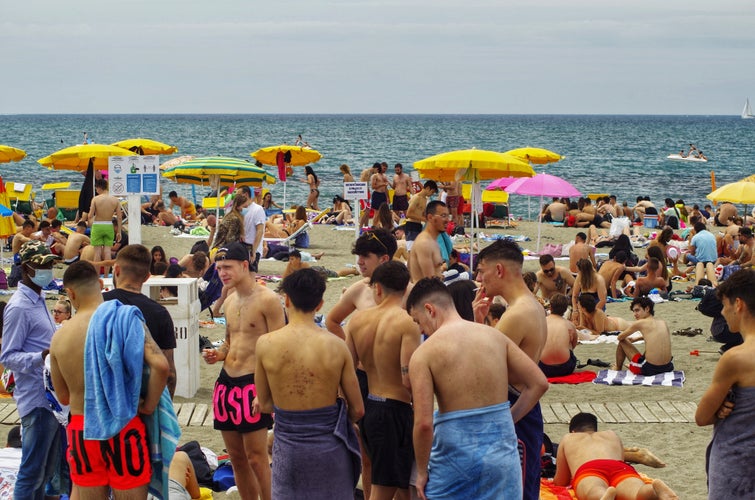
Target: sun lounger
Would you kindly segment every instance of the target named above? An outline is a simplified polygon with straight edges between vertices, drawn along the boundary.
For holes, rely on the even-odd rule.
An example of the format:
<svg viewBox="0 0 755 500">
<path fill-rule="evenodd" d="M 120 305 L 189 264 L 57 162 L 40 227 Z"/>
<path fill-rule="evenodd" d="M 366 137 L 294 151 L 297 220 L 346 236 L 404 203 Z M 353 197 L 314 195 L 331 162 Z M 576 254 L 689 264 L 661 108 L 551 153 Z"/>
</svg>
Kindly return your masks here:
<svg viewBox="0 0 755 500">
<path fill-rule="evenodd" d="M 6 189 L 11 207 L 14 211 L 25 214 L 32 214 L 32 206 L 31 201 L 35 195 L 32 192 L 33 186 L 29 184 L 14 182 L 6 182 Z"/>
<path fill-rule="evenodd" d="M 78 190 L 65 190 L 61 189 L 55 191 L 55 205 L 64 215 L 66 220 L 75 220 L 77 209 L 78 211 L 78 204 L 80 193 Z"/>
<path fill-rule="evenodd" d="M 270 243 L 275 243 L 292 247 L 296 246 L 296 241 L 299 236 L 303 234 L 308 232 L 312 227 L 312 222 L 307 222 L 296 231 L 290 235 L 286 238 L 264 238 L 264 241 Z"/>
</svg>

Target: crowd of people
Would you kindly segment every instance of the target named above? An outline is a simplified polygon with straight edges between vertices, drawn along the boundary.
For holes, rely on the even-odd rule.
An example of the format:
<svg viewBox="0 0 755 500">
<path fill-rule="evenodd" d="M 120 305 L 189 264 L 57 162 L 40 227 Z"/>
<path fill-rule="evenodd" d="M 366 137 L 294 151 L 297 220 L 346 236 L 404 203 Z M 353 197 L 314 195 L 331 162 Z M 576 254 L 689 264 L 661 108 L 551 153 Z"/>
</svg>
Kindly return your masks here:
<svg viewBox="0 0 755 500">
<path fill-rule="evenodd" d="M 307 207 L 318 210 L 319 180 L 308 170 L 309 199 L 291 215 L 265 213 L 276 207 L 271 197 L 244 186 L 237 189 L 222 218 L 207 213 L 172 192 L 168 197 L 182 215 L 173 223 L 161 213 L 162 198 L 144 205 L 145 220 L 169 225 L 197 220 L 209 233 L 187 256 L 169 256 L 163 248 L 127 244 L 122 226 L 120 202 L 100 182 L 86 222 L 65 236 L 53 213 L 37 224 L 25 221 L 12 243 L 19 285 L 5 309 L 0 363 L 15 374 L 15 396 L 22 425 L 22 460 L 16 484 L 17 499 L 72 492 L 80 498 L 103 497 L 108 491 L 145 498 L 152 470 L 148 456 L 139 454 L 141 467 L 122 467 L 130 455 L 111 456 L 115 449 L 148 454 L 144 417 L 154 414 L 175 392 L 174 328 L 165 307 L 140 293 L 149 275 L 217 279 L 222 285 L 207 306 L 227 321 L 224 342 L 201 351 L 207 364 L 223 363 L 212 396 L 214 428 L 221 432 L 241 498 L 352 498 L 360 474 L 366 498 L 539 498 L 544 433 L 539 401 L 548 388 L 547 378 L 568 375 L 576 369 L 578 340 L 611 332 L 618 338 L 614 368 L 648 376 L 674 370 L 668 324 L 655 316 L 653 295 L 669 294 L 676 278 L 695 273 L 695 285 L 705 276 L 717 291 L 727 325 L 742 338 L 723 354 L 718 370 L 696 413 L 699 425 L 716 424 L 710 471 L 737 468 L 727 454 L 729 442 L 746 425 L 739 410 L 749 406 L 749 331 L 755 309 L 752 231 L 724 204 L 714 213 L 667 199 L 662 210 L 643 197 L 630 209 L 609 195 L 596 203 L 555 199 L 542 211 L 542 218 L 586 228 L 568 245 L 568 265 L 558 265 L 553 255 L 540 255 L 538 273 L 523 273 L 523 250 L 511 240 L 498 240 L 480 249 L 470 270 L 448 233 L 464 225 L 458 210 L 461 186 L 427 181 L 416 187 L 398 163 L 392 180 L 386 174 L 387 165 L 378 163 L 361 174 L 372 190 L 365 230 L 352 245 L 357 267 L 335 270 L 312 264 L 319 256 L 265 240 L 295 236 L 308 222 Z M 558 449 L 555 484 L 572 485 L 578 498 L 677 498 L 661 480 L 646 485 L 624 461 L 633 459 L 614 432 L 598 430 L 594 415 L 576 414 Z M 197 492 L 183 454 L 165 462 L 175 498 L 196 498 Z M 256 280 L 261 258 L 278 256 L 288 261 L 278 293 Z M 347 287 L 331 310 L 321 311 L 327 278 L 357 274 L 362 278 Z M 61 286 L 67 296 L 48 313 L 42 293 L 52 282 L 54 262 L 68 263 Z M 348 223 L 354 219 L 349 202 L 338 195 L 323 223 Z M 627 297 L 634 322 L 604 314 L 606 301 Z M 640 222 L 655 214 L 662 224 L 654 238 L 646 238 Z M 710 476 L 711 491 L 730 498 L 730 486 Z M 115 289 L 103 294 L 99 279 L 111 267 Z M 49 408 L 51 391 L 66 415 L 62 422 Z M 99 410 L 98 397 L 119 401 L 108 413 Z M 611 246 L 608 260 L 598 259 L 596 247 Z M 649 244 L 645 260 L 638 259 L 633 249 Z M 273 428 L 272 468 L 268 456 L 268 431 Z M 49 354 L 49 385 L 45 387 L 44 363 Z M 175 290 L 166 285 L 160 297 L 175 297 Z M 723 234 L 713 235 L 708 224 L 721 225 Z M 51 480 L 62 472 L 72 484 Z M 616 233 L 614 220 L 629 219 Z M 323 311 L 323 329 L 314 320 Z M 446 202 L 434 198 L 442 188 Z M 385 190 L 394 188 L 392 205 Z M 644 353 L 634 345 L 644 339 Z M 344 164 L 344 180 L 352 175 Z"/>
</svg>

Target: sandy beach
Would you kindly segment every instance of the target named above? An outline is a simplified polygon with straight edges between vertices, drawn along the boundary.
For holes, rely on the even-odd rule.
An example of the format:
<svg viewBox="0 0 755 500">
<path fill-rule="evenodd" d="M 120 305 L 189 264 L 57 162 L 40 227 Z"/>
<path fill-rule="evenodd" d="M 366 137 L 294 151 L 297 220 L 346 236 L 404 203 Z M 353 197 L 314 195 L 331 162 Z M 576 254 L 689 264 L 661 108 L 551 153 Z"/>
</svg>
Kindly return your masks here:
<svg viewBox="0 0 755 500">
<path fill-rule="evenodd" d="M 697 403 L 709 383 L 717 360 L 719 344 L 708 342 L 710 320 L 696 311 L 697 300 L 686 300 L 678 302 L 668 302 L 656 305 L 656 317 L 666 320 L 671 331 L 692 327 L 702 329 L 704 334 L 694 337 L 672 336 L 675 369 L 684 371 L 686 378 L 683 388 L 653 386 L 647 387 L 608 386 L 589 383 L 576 385 L 552 385 L 542 399 L 543 403 L 668 402 L 688 402 Z M 706 498 L 705 451 L 713 428 L 699 428 L 693 423 L 625 423 L 621 424 L 602 424 L 602 428 L 617 431 L 626 446 L 647 447 L 668 464 L 660 470 L 637 465 L 640 472 L 665 481 L 684 499 Z M 319 263 L 333 270 L 356 262 L 350 252 L 354 231 L 335 230 L 333 225 L 316 225 L 311 233 L 309 251 L 326 253 Z M 143 243 L 149 248 L 160 244 L 169 256 L 180 257 L 187 252 L 196 239 L 172 236 L 166 227 L 142 227 Z M 192 399 L 176 397 L 175 403 L 211 404 L 212 389 L 221 364 L 211 366 L 201 362 L 201 387 Z M 197 440 L 203 445 L 222 455 L 224 446 L 219 432 L 207 427 L 184 427 L 181 441 Z M 575 351 L 577 358 L 583 363 L 589 358 L 614 362 L 615 344 L 578 345 Z M 526 235 L 532 240 L 519 243 L 526 250 L 535 251 L 537 230 L 536 222 L 520 222 L 517 229 L 485 229 L 486 234 Z M 543 225 L 541 246 L 547 243 L 566 243 L 574 238 L 576 229 Z M 327 314 L 337 301 L 343 289 L 359 278 L 352 277 L 328 282 L 322 313 Z M 262 260 L 260 264 L 260 275 L 281 275 L 285 266 L 284 262 Z M 607 305 L 608 314 L 632 320 L 628 302 L 618 302 Z M 555 442 L 568 431 L 565 424 L 545 424 L 545 431 Z M 218 325 L 214 328 L 200 328 L 200 334 L 217 341 L 224 337 L 224 328 Z M 526 260 L 525 271 L 539 269 L 537 260 Z M 10 426 L 2 426 L 0 439 L 4 439 Z M 709 351 L 696 356 L 689 355 L 692 350 Z M 589 366 L 583 369 L 598 371 L 597 367 Z M 638 256 L 644 255 L 644 249 L 637 249 Z M 224 494 L 215 493 L 215 498 L 225 498 Z M 201 319 L 210 318 L 205 311 Z"/>
</svg>

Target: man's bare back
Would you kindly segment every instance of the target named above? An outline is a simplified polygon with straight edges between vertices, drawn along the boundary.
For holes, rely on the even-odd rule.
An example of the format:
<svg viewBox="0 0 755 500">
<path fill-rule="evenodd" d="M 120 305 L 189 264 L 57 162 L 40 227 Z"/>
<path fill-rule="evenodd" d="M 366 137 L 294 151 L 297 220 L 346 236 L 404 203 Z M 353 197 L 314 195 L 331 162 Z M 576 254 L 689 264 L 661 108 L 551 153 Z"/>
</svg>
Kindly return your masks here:
<svg viewBox="0 0 755 500">
<path fill-rule="evenodd" d="M 540 356 L 540 361 L 545 364 L 552 365 L 556 365 L 564 363 L 569 360 L 571 350 L 576 346 L 577 340 L 576 328 L 572 323 L 561 316 L 551 314 L 546 319 L 548 332 L 546 341 Z"/>
<path fill-rule="evenodd" d="M 543 307 L 532 294 L 524 295 L 509 303 L 505 312 L 500 319 L 496 327 L 517 345 L 536 363 L 540 360 L 541 352 L 545 344 L 547 335 L 547 326 L 545 313 Z"/>
<path fill-rule="evenodd" d="M 96 195 L 92 200 L 88 219 L 97 222 L 111 222 L 114 216 L 119 216 L 121 208 L 119 199 L 106 193 Z"/>
<path fill-rule="evenodd" d="M 84 351 L 89 323 L 94 311 L 90 311 L 78 312 L 63 324 L 53 337 L 51 345 L 52 358 L 51 362 L 57 365 L 61 375 L 65 380 L 67 398 L 63 398 L 62 389 L 59 384 L 55 384 L 56 391 L 63 402 L 67 399 L 72 415 L 84 415 Z"/>
<path fill-rule="evenodd" d="M 409 266 L 412 282 L 416 282 L 425 277 L 441 276 L 443 262 L 437 240 L 432 238 L 426 231 L 422 231 L 415 240 L 409 255 Z"/>
<path fill-rule="evenodd" d="M 663 320 L 650 317 L 651 318 L 642 319 L 633 323 L 618 336 L 620 341 L 623 337 L 627 336 L 636 331 L 640 331 L 645 342 L 645 351 L 644 356 L 647 361 L 655 365 L 664 365 L 670 362 L 672 357 L 671 352 L 671 338 L 667 323 Z"/>
<path fill-rule="evenodd" d="M 578 273 L 577 263 L 580 259 L 584 258 L 589 260 L 593 263 L 593 267 L 595 267 L 595 260 L 594 256 L 595 250 L 584 242 L 576 242 L 569 250 L 569 261 L 570 263 L 569 268 L 572 273 Z"/>
</svg>

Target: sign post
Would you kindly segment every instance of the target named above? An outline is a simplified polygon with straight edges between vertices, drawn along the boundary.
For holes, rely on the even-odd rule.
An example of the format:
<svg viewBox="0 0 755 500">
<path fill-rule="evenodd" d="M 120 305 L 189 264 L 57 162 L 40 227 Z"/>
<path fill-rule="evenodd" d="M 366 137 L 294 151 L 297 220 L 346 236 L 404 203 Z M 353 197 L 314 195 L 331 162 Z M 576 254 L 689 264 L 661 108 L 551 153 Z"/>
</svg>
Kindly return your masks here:
<svg viewBox="0 0 755 500">
<path fill-rule="evenodd" d="M 144 156 L 129 156 L 125 157 L 117 156 L 109 157 L 109 178 L 110 194 L 117 197 L 126 197 L 128 203 L 129 243 L 139 244 L 142 242 L 141 233 L 141 195 L 151 195 L 160 193 L 159 176 L 159 155 L 146 155 Z"/>
</svg>

